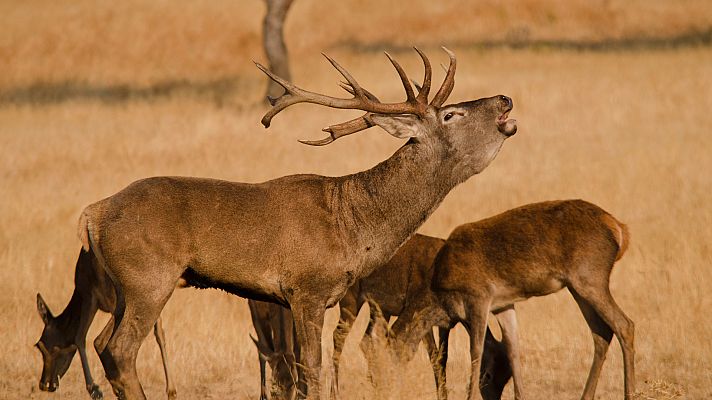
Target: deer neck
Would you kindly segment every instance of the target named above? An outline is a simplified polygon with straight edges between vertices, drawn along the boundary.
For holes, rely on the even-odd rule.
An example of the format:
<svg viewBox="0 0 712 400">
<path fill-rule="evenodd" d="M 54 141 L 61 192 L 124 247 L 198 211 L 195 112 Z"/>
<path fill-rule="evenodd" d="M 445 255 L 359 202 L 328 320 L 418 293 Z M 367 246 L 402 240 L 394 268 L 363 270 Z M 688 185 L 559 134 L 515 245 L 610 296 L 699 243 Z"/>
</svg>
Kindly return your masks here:
<svg viewBox="0 0 712 400">
<path fill-rule="evenodd" d="M 365 254 L 367 269 L 371 270 L 387 262 L 401 244 L 411 237 L 439 205 L 448 193 L 462 180 L 455 176 L 456 162 L 442 146 L 421 143 L 411 140 L 397 151 L 393 156 L 369 170 L 347 176 L 342 187 L 342 206 L 350 227 L 355 227 L 356 245 L 363 248 L 355 248 L 356 254 Z"/>
<path fill-rule="evenodd" d="M 54 320 L 55 325 L 64 337 L 71 340 L 76 337 L 79 329 L 82 316 L 81 314 L 83 302 L 81 294 L 75 289 L 69 302 L 65 308 Z"/>
</svg>

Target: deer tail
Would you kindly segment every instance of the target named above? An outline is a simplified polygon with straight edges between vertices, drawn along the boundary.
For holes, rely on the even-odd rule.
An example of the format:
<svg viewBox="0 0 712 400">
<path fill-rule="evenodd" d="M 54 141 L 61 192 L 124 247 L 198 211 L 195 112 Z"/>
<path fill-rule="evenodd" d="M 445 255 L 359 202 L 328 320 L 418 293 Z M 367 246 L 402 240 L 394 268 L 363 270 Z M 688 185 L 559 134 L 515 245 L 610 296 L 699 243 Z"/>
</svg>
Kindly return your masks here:
<svg viewBox="0 0 712 400">
<path fill-rule="evenodd" d="M 610 214 L 604 214 L 603 221 L 605 225 L 609 228 L 618 246 L 618 250 L 616 254 L 615 261 L 620 260 L 628 248 L 630 241 L 630 234 L 629 229 L 627 225 L 619 221 Z"/>
<path fill-rule="evenodd" d="M 83 249 L 89 253 L 91 245 L 90 241 L 89 224 L 89 217 L 86 209 L 82 211 L 79 219 L 78 228 L 78 236 L 82 244 Z"/>
</svg>

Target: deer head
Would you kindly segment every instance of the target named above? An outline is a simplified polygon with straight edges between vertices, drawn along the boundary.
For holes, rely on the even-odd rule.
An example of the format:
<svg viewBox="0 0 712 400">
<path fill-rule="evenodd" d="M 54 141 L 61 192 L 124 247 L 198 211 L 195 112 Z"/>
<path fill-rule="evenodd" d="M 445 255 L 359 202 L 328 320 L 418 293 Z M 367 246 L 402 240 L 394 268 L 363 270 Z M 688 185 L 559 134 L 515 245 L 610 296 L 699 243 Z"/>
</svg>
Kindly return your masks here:
<svg viewBox="0 0 712 400">
<path fill-rule="evenodd" d="M 273 398 L 287 399 L 288 400 L 295 399 L 297 395 L 297 389 L 298 375 L 296 358 L 293 352 L 280 352 L 261 342 L 250 335 L 251 338 L 257 348 L 260 357 L 268 363 L 272 371 L 272 386 L 271 390 Z"/>
<path fill-rule="evenodd" d="M 40 352 L 43 358 L 43 368 L 39 384 L 39 390 L 53 392 L 58 388 L 61 377 L 65 374 L 69 367 L 77 349 L 72 338 L 65 337 L 57 324 L 57 318 L 55 318 L 40 294 L 38 292 L 37 297 L 37 306 L 38 312 L 44 324 L 44 328 L 40 338 L 35 346 Z"/>
<path fill-rule="evenodd" d="M 322 129 L 330 135 L 322 140 L 312 141 L 300 140 L 305 144 L 317 146 L 326 145 L 341 137 L 378 125 L 391 135 L 400 138 L 408 138 L 429 148 L 440 157 L 452 159 L 459 170 L 455 172 L 459 181 L 463 181 L 470 176 L 483 170 L 495 157 L 505 139 L 515 134 L 517 130 L 516 121 L 507 118 L 513 107 L 512 99 L 502 95 L 442 106 L 454 87 L 454 78 L 456 67 L 456 58 L 452 52 L 443 47 L 451 60 L 443 84 L 428 104 L 428 98 L 431 86 L 432 71 L 430 63 L 424 53 L 415 48 L 425 65 L 425 74 L 422 86 L 416 94 L 404 70 L 387 52 L 386 55 L 398 73 L 406 93 L 406 100 L 400 103 L 382 103 L 372 93 L 362 88 L 349 72 L 328 56 L 324 55 L 331 64 L 341 73 L 348 83 L 343 82 L 339 85 L 354 96 L 349 99 L 337 98 L 306 91 L 277 76 L 257 62 L 256 66 L 286 90 L 285 94 L 278 98 L 269 98 L 273 108 L 266 113 L 262 120 L 264 126 L 269 127 L 272 118 L 278 113 L 291 105 L 304 102 L 342 109 L 359 109 L 367 112 L 363 116 Z"/>
</svg>

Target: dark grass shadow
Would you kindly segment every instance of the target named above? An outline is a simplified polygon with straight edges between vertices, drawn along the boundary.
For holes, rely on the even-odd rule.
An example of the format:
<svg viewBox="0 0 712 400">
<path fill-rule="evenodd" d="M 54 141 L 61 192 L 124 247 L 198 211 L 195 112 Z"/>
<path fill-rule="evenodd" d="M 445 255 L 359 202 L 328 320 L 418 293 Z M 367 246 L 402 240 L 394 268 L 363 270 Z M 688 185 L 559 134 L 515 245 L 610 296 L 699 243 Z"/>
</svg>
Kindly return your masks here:
<svg viewBox="0 0 712 400">
<path fill-rule="evenodd" d="M 588 40 L 551 40 L 529 39 L 529 33 L 525 28 L 510 32 L 505 39 L 486 41 L 458 41 L 445 43 L 449 46 L 468 49 L 517 49 L 603 52 L 614 51 L 636 51 L 665 50 L 694 47 L 707 47 L 712 46 L 712 27 L 705 30 L 694 30 L 674 36 L 663 37 L 647 36 L 639 36 L 616 39 Z M 391 52 L 403 52 L 412 50 L 412 46 L 395 44 L 390 42 L 376 42 L 364 43 L 353 40 L 338 42 L 332 47 L 359 52 L 380 52 L 385 50 Z M 437 47 L 442 43 L 426 44 L 422 47 Z"/>
<path fill-rule="evenodd" d="M 45 82 L 38 82 L 27 86 L 7 89 L 0 89 L 0 106 L 13 105 L 48 105 L 77 100 L 87 100 L 98 101 L 111 104 L 133 101 L 148 101 L 164 99 L 180 96 L 193 97 L 209 101 L 220 107 L 234 94 L 249 89 L 254 89 L 255 84 L 263 84 L 263 82 L 253 83 L 238 77 L 227 77 L 209 81 L 171 80 L 158 82 L 154 84 L 143 86 L 134 86 L 127 84 L 96 85 L 79 81 Z"/>
</svg>

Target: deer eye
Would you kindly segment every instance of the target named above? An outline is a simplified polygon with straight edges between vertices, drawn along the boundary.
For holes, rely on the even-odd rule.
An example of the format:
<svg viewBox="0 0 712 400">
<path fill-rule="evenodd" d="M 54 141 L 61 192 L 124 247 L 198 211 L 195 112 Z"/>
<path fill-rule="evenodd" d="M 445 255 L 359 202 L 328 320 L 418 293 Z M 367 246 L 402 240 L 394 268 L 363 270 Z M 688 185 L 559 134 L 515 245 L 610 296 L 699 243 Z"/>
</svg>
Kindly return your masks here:
<svg viewBox="0 0 712 400">
<path fill-rule="evenodd" d="M 444 121 L 446 121 L 450 120 L 453 116 L 454 115 L 451 111 L 450 113 L 447 113 L 444 117 Z"/>
</svg>

